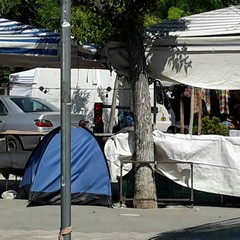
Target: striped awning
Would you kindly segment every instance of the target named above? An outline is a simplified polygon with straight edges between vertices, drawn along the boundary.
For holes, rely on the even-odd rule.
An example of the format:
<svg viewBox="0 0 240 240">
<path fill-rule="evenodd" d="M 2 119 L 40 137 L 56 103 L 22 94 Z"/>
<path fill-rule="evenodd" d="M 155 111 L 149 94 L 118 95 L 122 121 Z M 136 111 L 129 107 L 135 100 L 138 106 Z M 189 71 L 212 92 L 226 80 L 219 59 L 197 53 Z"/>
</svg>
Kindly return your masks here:
<svg viewBox="0 0 240 240">
<path fill-rule="evenodd" d="M 46 29 L 38 28 L 34 26 L 24 24 L 19 22 L 1 18 L 0 21 L 0 66 L 13 67 L 60 67 L 61 65 L 61 37 L 60 33 L 53 32 Z M 86 50 L 86 46 L 72 44 L 72 54 L 71 52 L 72 60 L 72 67 L 81 68 L 104 68 L 102 64 L 94 58 L 98 49 L 92 50 L 92 46 Z"/>
</svg>

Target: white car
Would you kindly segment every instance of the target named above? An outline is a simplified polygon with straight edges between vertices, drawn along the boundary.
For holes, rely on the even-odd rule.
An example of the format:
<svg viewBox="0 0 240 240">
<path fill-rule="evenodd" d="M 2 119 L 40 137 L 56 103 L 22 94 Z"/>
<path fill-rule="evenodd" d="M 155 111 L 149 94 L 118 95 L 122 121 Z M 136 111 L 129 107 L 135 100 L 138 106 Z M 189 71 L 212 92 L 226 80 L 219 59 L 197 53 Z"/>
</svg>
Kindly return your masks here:
<svg viewBox="0 0 240 240">
<path fill-rule="evenodd" d="M 0 98 L 0 132 L 9 131 L 16 132 L 20 131 L 25 132 L 36 132 L 36 135 L 16 134 L 5 135 L 7 140 L 6 142 L 8 151 L 12 151 L 31 150 L 35 148 L 41 138 L 42 137 L 40 133 L 45 133 L 50 131 L 59 126 L 60 126 L 61 116 L 60 110 L 56 107 L 48 102 L 42 99 L 30 97 L 14 96 L 8 96 L 2 95 Z M 71 124 L 78 126 L 79 121 L 83 119 L 83 115 L 75 114 L 71 114 Z"/>
</svg>

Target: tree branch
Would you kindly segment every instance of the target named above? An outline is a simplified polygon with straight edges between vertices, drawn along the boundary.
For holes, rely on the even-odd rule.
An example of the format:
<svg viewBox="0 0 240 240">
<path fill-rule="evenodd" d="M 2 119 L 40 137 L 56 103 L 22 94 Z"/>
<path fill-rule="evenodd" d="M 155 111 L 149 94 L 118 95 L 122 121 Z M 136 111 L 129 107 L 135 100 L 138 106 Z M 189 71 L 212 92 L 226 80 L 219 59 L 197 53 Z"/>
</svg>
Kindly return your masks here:
<svg viewBox="0 0 240 240">
<path fill-rule="evenodd" d="M 110 5 L 109 1 L 99 0 L 77 0 L 77 2 L 84 6 L 92 7 L 94 8 L 96 12 L 100 13 L 104 13 L 108 11 L 111 7 L 111 3 Z"/>
</svg>

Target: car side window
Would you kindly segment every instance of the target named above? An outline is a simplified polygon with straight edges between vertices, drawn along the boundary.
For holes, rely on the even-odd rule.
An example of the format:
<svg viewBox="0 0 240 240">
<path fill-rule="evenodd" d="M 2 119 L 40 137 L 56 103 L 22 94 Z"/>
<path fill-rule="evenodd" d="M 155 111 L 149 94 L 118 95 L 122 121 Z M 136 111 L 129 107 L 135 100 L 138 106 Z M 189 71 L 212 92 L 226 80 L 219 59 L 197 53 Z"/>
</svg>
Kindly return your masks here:
<svg viewBox="0 0 240 240">
<path fill-rule="evenodd" d="M 0 99 L 0 116 L 6 116 L 8 113 L 7 109 L 2 101 Z"/>
<path fill-rule="evenodd" d="M 33 107 L 34 111 L 37 112 L 46 111 L 46 107 L 42 104 L 39 102 L 35 101 Z"/>
<path fill-rule="evenodd" d="M 40 102 L 36 101 L 32 101 L 32 106 L 33 110 L 31 111 L 36 112 L 47 112 L 52 111 L 50 108 Z"/>
<path fill-rule="evenodd" d="M 53 110 L 47 106 L 39 101 L 27 98 L 22 98 L 24 99 L 18 98 L 12 98 L 11 100 L 19 107 L 25 112 L 50 112 Z"/>
</svg>

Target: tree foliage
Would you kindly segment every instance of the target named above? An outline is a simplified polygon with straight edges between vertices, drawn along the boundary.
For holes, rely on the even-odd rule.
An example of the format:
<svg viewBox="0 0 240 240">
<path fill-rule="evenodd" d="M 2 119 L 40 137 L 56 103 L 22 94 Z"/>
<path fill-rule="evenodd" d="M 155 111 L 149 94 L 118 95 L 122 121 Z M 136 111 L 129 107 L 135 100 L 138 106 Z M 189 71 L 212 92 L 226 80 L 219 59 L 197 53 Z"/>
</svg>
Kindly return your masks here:
<svg viewBox="0 0 240 240">
<path fill-rule="evenodd" d="M 79 42 L 89 42 L 98 44 L 102 44 L 106 42 L 108 40 L 111 33 L 110 29 L 111 29 L 112 25 L 111 23 L 107 21 L 103 18 L 99 18 L 98 13 L 89 11 L 86 7 L 82 6 L 73 6 L 72 9 L 72 33 L 75 39 Z"/>
<path fill-rule="evenodd" d="M 205 116 L 204 118 L 203 116 L 201 130 L 201 134 L 214 134 L 218 135 L 229 136 L 229 128 L 223 124 L 219 118 L 218 117 L 214 117 L 210 118 L 209 116 Z M 196 125 L 194 125 L 193 130 L 193 134 L 197 135 L 198 133 L 198 126 Z"/>
<path fill-rule="evenodd" d="M 38 9 L 38 6 L 35 0 L 10 0 L 12 1 L 6 0 L 0 0 L 0 14 L 2 18 L 6 18 L 8 19 L 17 21 L 38 26 L 41 26 L 37 9 Z"/>
<path fill-rule="evenodd" d="M 60 11 L 60 1 L 56 0 L 35 0 L 37 7 L 37 13 L 39 17 L 39 20 L 44 27 L 53 31 L 60 31 L 61 9 Z"/>
<path fill-rule="evenodd" d="M 125 31 L 131 31 L 128 25 L 128 20 L 131 22 L 133 20 L 142 26 L 146 26 L 161 22 L 161 21 L 175 19 L 185 16 L 199 13 L 233 5 L 240 4 L 240 0 L 166 0 L 146 1 L 142 0 L 138 1 L 111 0 L 107 1 L 93 0 L 89 1 L 85 0 L 72 0 L 72 35 L 78 40 L 76 41 L 85 42 L 104 43 L 111 38 L 113 40 L 119 39 L 120 34 L 124 36 Z M 60 17 L 61 13 L 59 0 L 0 0 L 0 11 L 1 17 L 41 27 L 47 28 L 54 31 L 60 31 Z M 104 17 L 102 13 L 100 18 L 97 13 L 101 8 L 105 10 Z M 92 6 L 92 10 L 81 5 L 89 5 L 89 2 Z M 129 14 L 126 9 L 134 8 Z M 122 21 L 126 23 L 124 26 L 121 25 Z M 140 17 L 139 13 L 144 13 Z M 126 29 L 120 33 L 121 29 Z M 95 9 L 95 13 L 91 11 Z M 143 21 L 143 25 L 139 23 Z"/>
<path fill-rule="evenodd" d="M 14 68 L 2 68 L 0 72 L 0 78 L 2 83 L 7 83 L 9 79 L 9 75 L 12 73 L 13 69 Z"/>
<path fill-rule="evenodd" d="M 122 39 L 131 32 L 133 34 L 135 30 L 133 26 L 137 26 L 138 30 L 142 31 L 145 15 L 143 14 L 149 12 L 149 8 L 150 8 L 153 1 L 152 0 L 146 1 L 126 1 L 122 0 L 96 1 L 79 0 L 74 2 L 79 8 L 79 5 L 84 6 L 92 6 L 89 8 L 82 8 L 83 11 L 87 12 L 91 12 L 90 16 L 94 15 L 98 18 L 95 20 L 98 26 L 98 21 L 100 21 L 100 29 L 105 28 L 104 31 L 107 35 L 107 39 L 111 38 L 111 40 L 117 40 Z M 100 19 L 98 14 L 100 14 Z M 131 11 L 128 10 L 131 9 Z"/>
<path fill-rule="evenodd" d="M 153 13 L 158 18 L 162 20 L 168 19 L 167 20 L 177 19 L 181 17 L 200 13 L 217 9 L 225 7 L 227 7 L 230 5 L 235 5 L 240 4 L 240 0 L 157 0 L 156 8 L 155 9 Z"/>
</svg>

